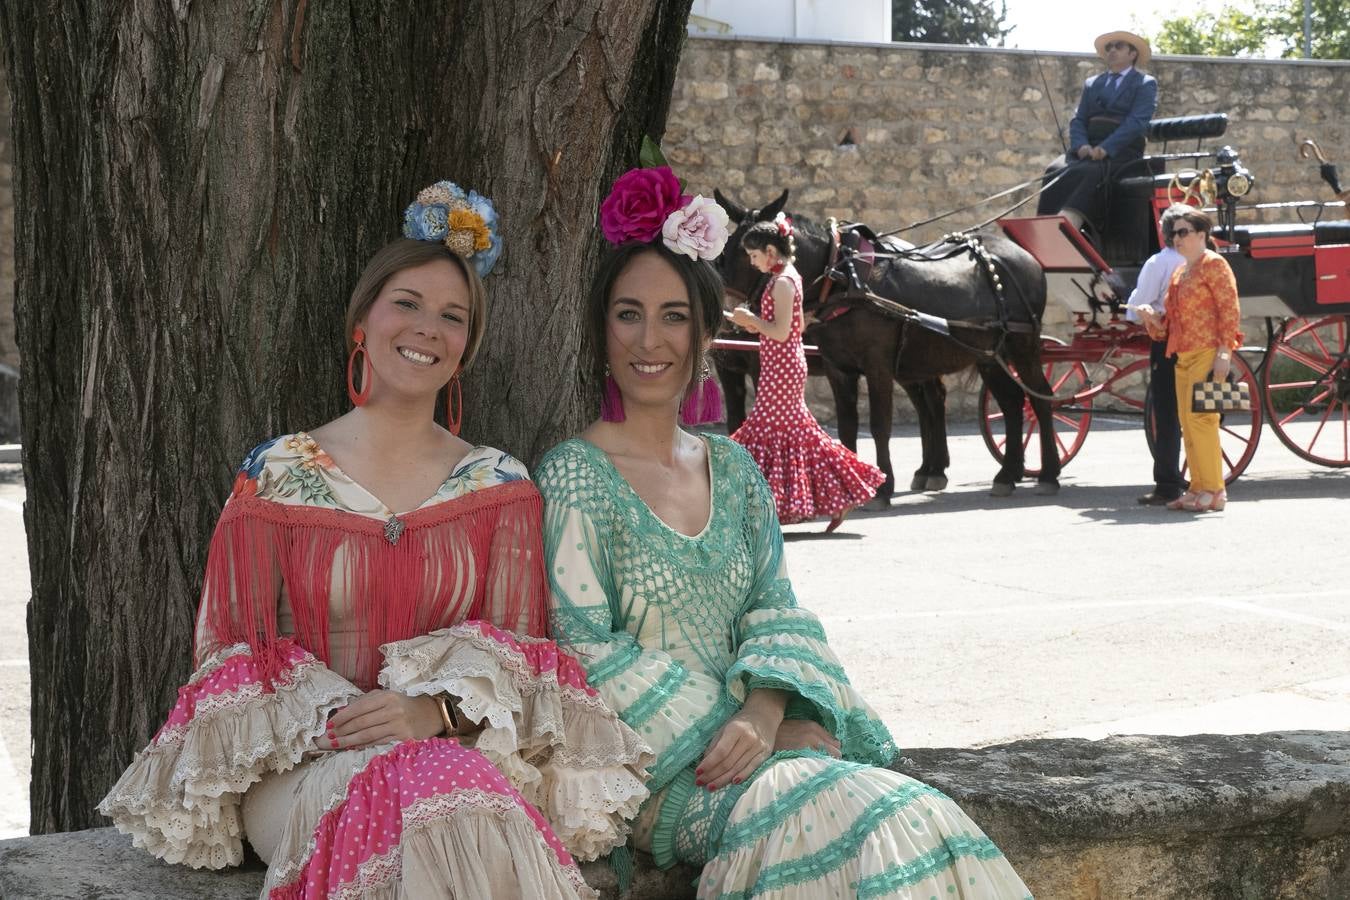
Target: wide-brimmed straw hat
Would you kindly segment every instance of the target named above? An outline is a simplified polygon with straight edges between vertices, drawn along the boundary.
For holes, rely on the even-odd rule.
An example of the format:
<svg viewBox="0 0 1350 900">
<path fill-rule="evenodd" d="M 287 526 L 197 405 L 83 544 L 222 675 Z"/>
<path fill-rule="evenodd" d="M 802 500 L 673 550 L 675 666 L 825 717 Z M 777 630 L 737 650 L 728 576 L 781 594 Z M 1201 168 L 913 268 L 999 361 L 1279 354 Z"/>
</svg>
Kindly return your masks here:
<svg viewBox="0 0 1350 900">
<path fill-rule="evenodd" d="M 1151 58 L 1151 48 L 1147 39 L 1127 31 L 1113 31 L 1100 35 L 1095 39 L 1094 46 L 1099 57 L 1105 58 L 1105 45 L 1113 41 L 1122 41 L 1131 45 L 1137 50 L 1138 56 L 1134 63 L 1134 67 L 1144 67 Z"/>
</svg>

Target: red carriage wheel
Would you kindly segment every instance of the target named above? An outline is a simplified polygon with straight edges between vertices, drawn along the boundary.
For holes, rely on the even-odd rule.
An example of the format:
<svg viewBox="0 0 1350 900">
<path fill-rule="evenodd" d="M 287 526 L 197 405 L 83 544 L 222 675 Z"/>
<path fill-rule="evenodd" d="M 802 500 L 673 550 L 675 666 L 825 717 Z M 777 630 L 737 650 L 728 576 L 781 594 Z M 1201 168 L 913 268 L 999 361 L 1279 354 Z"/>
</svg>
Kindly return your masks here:
<svg viewBox="0 0 1350 900">
<path fill-rule="evenodd" d="M 1044 364 L 1046 377 L 1056 397 L 1064 398 L 1052 404 L 1054 430 L 1061 466 L 1066 465 L 1078 453 L 1086 438 L 1092 419 L 1092 389 L 1085 366 L 1080 361 L 1051 361 Z M 1007 439 L 1003 422 L 1004 416 L 986 385 L 981 391 L 979 405 L 981 432 L 987 447 L 997 462 L 1002 463 Z M 1040 473 L 1040 433 L 1037 419 L 1029 402 L 1024 400 L 1021 438 L 1026 462 L 1024 472 L 1026 478 L 1036 478 Z"/>
<path fill-rule="evenodd" d="M 1117 412 L 1132 416 L 1142 415 L 1145 406 L 1149 372 L 1149 359 L 1137 359 L 1122 367 L 1110 366 L 1110 373 L 1102 382 L 1095 396 L 1094 406 L 1098 416 L 1110 412 Z"/>
<path fill-rule="evenodd" d="M 1225 484 L 1232 484 L 1246 470 L 1254 455 L 1259 441 L 1263 419 L 1263 406 L 1258 379 L 1241 353 L 1234 353 L 1232 358 L 1230 380 L 1247 384 L 1253 407 L 1250 412 L 1233 412 L 1221 414 L 1220 423 L 1220 440 L 1223 459 Z M 1149 448 L 1152 452 L 1156 431 L 1156 425 L 1151 416 L 1146 418 L 1145 425 Z M 1181 462 L 1183 479 L 1187 478 L 1188 470 L 1183 454 Z"/>
<path fill-rule="evenodd" d="M 1273 338 L 1268 352 L 1264 375 L 1263 394 L 1273 428 L 1281 441 L 1295 454 L 1311 462 L 1330 467 L 1350 467 L 1350 320 L 1345 316 L 1334 315 L 1315 319 L 1301 318 L 1287 320 Z"/>
</svg>

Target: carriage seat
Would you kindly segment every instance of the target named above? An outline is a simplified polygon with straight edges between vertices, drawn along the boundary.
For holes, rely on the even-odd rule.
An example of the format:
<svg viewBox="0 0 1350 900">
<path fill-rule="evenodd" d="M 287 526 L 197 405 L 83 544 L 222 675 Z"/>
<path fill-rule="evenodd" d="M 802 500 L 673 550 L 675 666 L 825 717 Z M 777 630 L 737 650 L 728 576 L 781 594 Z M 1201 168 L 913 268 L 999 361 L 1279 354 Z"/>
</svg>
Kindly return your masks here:
<svg viewBox="0 0 1350 900">
<path fill-rule="evenodd" d="M 1231 238 L 1225 228 L 1217 227 L 1214 233 L 1215 238 L 1232 242 L 1241 247 L 1250 247 L 1255 241 L 1294 238 L 1307 238 L 1314 235 L 1314 225 L 1310 223 L 1276 223 L 1272 224 L 1262 224 L 1240 225 L 1234 228 Z"/>
<path fill-rule="evenodd" d="M 1151 119 L 1147 135 L 1147 140 L 1166 142 L 1175 140 L 1212 138 L 1222 136 L 1226 131 L 1228 120 L 1226 113 L 1208 114 Z"/>
<path fill-rule="evenodd" d="M 1315 223 L 1315 245 L 1350 244 L 1350 221 L 1344 220 L 1336 221 L 1323 221 Z"/>
<path fill-rule="evenodd" d="M 1226 132 L 1228 116 L 1221 114 L 1212 114 L 1161 118 L 1150 120 L 1147 136 L 1149 141 L 1162 142 L 1189 139 L 1201 140 L 1221 136 Z M 1145 155 L 1142 159 L 1127 165 L 1124 171 L 1114 179 L 1115 185 L 1127 198 L 1151 199 L 1157 187 L 1165 188 L 1170 182 L 1172 175 L 1164 171 L 1166 160 Z"/>
<path fill-rule="evenodd" d="M 1302 245 L 1307 246 L 1306 239 L 1311 235 L 1313 244 L 1319 246 L 1350 244 L 1350 221 L 1338 220 L 1313 223 L 1288 223 L 1245 225 L 1234 228 L 1232 242 L 1241 247 L 1250 247 L 1254 241 L 1296 238 L 1304 239 Z M 1225 229 L 1216 227 L 1215 237 L 1224 240 L 1230 240 Z"/>
</svg>

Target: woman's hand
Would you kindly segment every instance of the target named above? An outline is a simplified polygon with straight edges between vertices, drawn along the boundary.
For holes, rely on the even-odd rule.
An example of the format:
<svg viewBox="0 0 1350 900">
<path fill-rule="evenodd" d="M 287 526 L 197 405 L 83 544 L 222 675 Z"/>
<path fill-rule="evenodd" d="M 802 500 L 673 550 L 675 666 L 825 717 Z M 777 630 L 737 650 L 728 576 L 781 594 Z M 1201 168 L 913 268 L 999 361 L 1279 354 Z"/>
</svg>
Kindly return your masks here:
<svg viewBox="0 0 1350 900">
<path fill-rule="evenodd" d="M 725 723 L 713 740 L 696 770 L 696 783 L 712 791 L 732 783 L 739 783 L 749 776 L 772 753 L 777 725 L 772 716 L 743 709 Z"/>
<path fill-rule="evenodd" d="M 1212 367 L 1214 380 L 1221 382 L 1227 380 L 1231 367 L 1231 351 L 1225 348 L 1217 351 L 1215 357 Z"/>
<path fill-rule="evenodd" d="M 732 311 L 731 318 L 732 322 L 744 330 L 754 333 L 759 333 L 758 318 L 746 307 L 742 305 L 737 307 Z"/>
<path fill-rule="evenodd" d="M 807 720 L 790 719 L 782 722 L 777 731 L 774 747 L 775 752 L 789 750 L 815 750 L 824 752 L 836 758 L 841 758 L 841 745 L 837 739 L 817 723 Z"/>
<path fill-rule="evenodd" d="M 757 688 L 750 691 L 741 710 L 727 721 L 711 742 L 696 770 L 696 784 L 707 787 L 711 791 L 748 778 L 771 754 L 778 729 L 782 722 L 789 692 L 771 688 Z"/>
<path fill-rule="evenodd" d="M 1150 339 L 1154 341 L 1161 341 L 1167 338 L 1167 327 L 1165 315 L 1160 315 L 1150 307 L 1140 306 L 1136 309 Z"/>
<path fill-rule="evenodd" d="M 326 736 L 316 739 L 316 746 L 323 750 L 351 749 L 404 740 L 429 738 L 441 734 L 443 727 L 437 701 L 431 696 L 410 697 L 393 691 L 374 690 L 355 699 L 345 707 L 335 712 L 329 720 Z"/>
</svg>

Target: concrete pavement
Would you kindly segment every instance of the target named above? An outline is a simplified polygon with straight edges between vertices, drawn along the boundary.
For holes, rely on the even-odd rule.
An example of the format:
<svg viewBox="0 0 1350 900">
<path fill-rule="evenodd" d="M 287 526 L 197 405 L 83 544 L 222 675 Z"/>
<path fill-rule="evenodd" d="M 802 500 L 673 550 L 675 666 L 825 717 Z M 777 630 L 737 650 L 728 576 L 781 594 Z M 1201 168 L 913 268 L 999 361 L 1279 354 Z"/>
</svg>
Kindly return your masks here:
<svg viewBox="0 0 1350 900">
<path fill-rule="evenodd" d="M 1035 497 L 1027 486 L 1001 501 L 987 496 L 996 467 L 973 428 L 956 426 L 950 488 L 942 494 L 902 494 L 887 513 L 855 513 L 835 535 L 822 535 L 823 523 L 787 527 L 788 559 L 799 601 L 817 612 L 856 684 L 889 723 L 902 747 L 982 745 L 1033 736 L 1101 737 L 1111 733 L 1233 733 L 1300 728 L 1350 730 L 1350 471 L 1321 469 L 1292 456 L 1267 430 L 1250 470 L 1232 490 L 1227 511 L 1200 516 L 1140 507 L 1133 498 L 1146 489 L 1150 465 L 1139 429 L 1098 418 L 1082 451 L 1065 471 L 1058 497 Z M 0 838 L 26 830 L 29 767 L 28 678 L 23 621 L 29 591 L 21 509 L 24 494 L 17 466 L 0 466 L 0 619 L 6 624 L 0 634 Z M 918 435 L 906 429 L 891 442 L 902 484 L 918 461 Z"/>
</svg>

